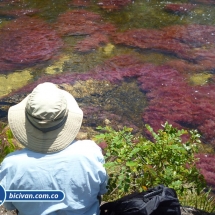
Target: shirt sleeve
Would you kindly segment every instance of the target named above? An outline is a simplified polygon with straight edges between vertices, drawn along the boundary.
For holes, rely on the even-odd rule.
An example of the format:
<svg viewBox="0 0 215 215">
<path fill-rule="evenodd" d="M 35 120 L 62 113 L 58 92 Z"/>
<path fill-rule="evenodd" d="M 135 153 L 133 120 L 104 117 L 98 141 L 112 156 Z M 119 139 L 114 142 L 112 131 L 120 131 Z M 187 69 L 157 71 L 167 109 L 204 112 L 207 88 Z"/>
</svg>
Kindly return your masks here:
<svg viewBox="0 0 215 215">
<path fill-rule="evenodd" d="M 11 203 L 13 202 L 4 202 L 3 206 L 8 210 L 14 210 L 17 208 Z"/>
<path fill-rule="evenodd" d="M 6 186 L 6 184 L 5 183 L 7 179 L 6 176 L 7 178 L 6 174 L 3 174 L 7 171 L 5 169 L 4 171 L 4 166 L 2 163 L 0 166 L 0 184 L 4 189 Z M 3 205 L 7 210 L 14 210 L 16 209 L 14 205 L 13 206 L 12 202 L 4 202 Z"/>
<path fill-rule="evenodd" d="M 101 180 L 99 195 L 103 195 L 104 194 L 108 191 L 107 187 L 108 183 L 108 175 L 104 166 L 105 162 L 104 157 L 102 153 L 101 149 L 98 145 L 99 149 L 100 152 L 98 157 L 102 165 L 101 169 L 101 173 L 102 175 L 100 176 Z"/>
<path fill-rule="evenodd" d="M 106 173 L 106 177 L 104 182 L 100 184 L 100 190 L 99 195 L 103 195 L 104 194 L 108 191 L 107 187 L 108 181 L 108 177 Z"/>
</svg>

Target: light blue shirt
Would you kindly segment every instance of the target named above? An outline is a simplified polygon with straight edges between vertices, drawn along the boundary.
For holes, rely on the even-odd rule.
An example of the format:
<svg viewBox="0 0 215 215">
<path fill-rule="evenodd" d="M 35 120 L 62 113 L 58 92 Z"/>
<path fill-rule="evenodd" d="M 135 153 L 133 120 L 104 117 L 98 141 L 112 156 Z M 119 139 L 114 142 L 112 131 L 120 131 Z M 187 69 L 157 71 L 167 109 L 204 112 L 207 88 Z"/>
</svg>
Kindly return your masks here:
<svg viewBox="0 0 215 215">
<path fill-rule="evenodd" d="M 99 203 L 97 196 L 106 193 L 106 188 L 108 177 L 104 167 L 103 168 L 104 159 L 99 146 L 94 142 L 90 140 L 82 140 L 80 141 L 75 141 L 67 148 L 59 152 L 51 154 L 43 154 L 34 152 L 27 149 L 23 149 L 9 154 L 4 160 L 1 165 L 0 174 L 0 181 L 5 190 L 60 190 L 65 193 L 65 197 L 63 201 L 59 202 L 5 202 L 4 205 L 8 210 L 18 209 L 20 215 L 99 215 Z"/>
</svg>

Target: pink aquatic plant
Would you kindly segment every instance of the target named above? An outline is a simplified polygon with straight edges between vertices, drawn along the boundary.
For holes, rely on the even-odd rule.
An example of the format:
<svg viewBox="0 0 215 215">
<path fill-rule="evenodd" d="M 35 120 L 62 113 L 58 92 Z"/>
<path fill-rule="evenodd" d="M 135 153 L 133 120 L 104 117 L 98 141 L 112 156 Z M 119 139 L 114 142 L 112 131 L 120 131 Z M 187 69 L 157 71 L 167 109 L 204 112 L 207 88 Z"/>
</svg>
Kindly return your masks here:
<svg viewBox="0 0 215 215">
<path fill-rule="evenodd" d="M 94 69 L 93 74 L 98 71 L 96 77 L 108 79 L 111 81 L 122 81 L 126 78 L 136 78 L 141 90 L 145 92 L 148 100 L 148 106 L 143 111 L 142 118 L 144 122 L 149 124 L 156 130 L 161 128 L 161 124 L 163 124 L 167 121 L 175 126 L 179 128 L 197 128 L 202 135 L 202 141 L 215 145 L 215 123 L 214 125 L 215 117 L 214 107 L 215 105 L 215 86 L 214 82 L 204 86 L 192 86 L 190 85 L 186 75 L 168 66 L 156 66 L 149 64 L 143 64 L 131 57 L 127 56 L 120 56 L 109 60 L 103 65 Z"/>
<path fill-rule="evenodd" d="M 81 9 L 83 10 L 72 10 L 62 14 L 58 17 L 57 24 L 56 22 L 55 27 L 60 35 L 63 36 L 67 35 L 78 36 L 86 36 L 86 38 L 80 41 L 76 44 L 75 49 L 80 52 L 86 52 L 91 51 L 99 47 L 100 45 L 105 44 L 109 42 L 109 35 L 116 31 L 116 29 L 113 24 L 103 22 L 102 17 L 98 14 L 85 10 Z"/>
<path fill-rule="evenodd" d="M 90 5 L 88 0 L 74 0 L 68 3 L 69 6 L 82 7 L 86 7 Z"/>
<path fill-rule="evenodd" d="M 185 60 L 179 59 L 173 59 L 175 60 L 170 60 L 164 64 L 169 66 L 175 69 L 180 72 L 187 73 L 191 72 L 208 71 L 212 70 L 214 67 L 214 65 L 210 62 L 204 62 L 204 64 L 199 63 L 189 62 Z"/>
<path fill-rule="evenodd" d="M 101 33 L 96 33 L 92 35 L 87 37 L 83 40 L 79 41 L 75 46 L 75 49 L 80 52 L 86 52 L 90 51 L 99 47 L 103 44 L 105 44 L 109 42 L 108 36 Z"/>
<path fill-rule="evenodd" d="M 167 52 L 168 53 L 176 54 L 176 55 L 185 57 L 189 56 L 190 48 L 189 44 L 181 43 L 174 39 L 167 36 L 166 35 L 164 31 L 152 29 L 134 29 L 121 33 L 117 33 L 117 34 L 113 36 L 113 41 L 117 44 L 123 44 L 128 46 L 135 47 L 142 49 Z"/>
<path fill-rule="evenodd" d="M 66 35 L 90 35 L 98 31 L 99 27 L 99 23 L 101 19 L 100 15 L 90 11 L 84 10 L 71 10 L 59 15 L 59 16 L 55 25 L 56 29 L 57 29 L 59 34 L 63 36 Z"/>
<path fill-rule="evenodd" d="M 122 8 L 127 5 L 131 4 L 132 2 L 132 0 L 99 0 L 97 4 L 98 4 L 100 8 L 110 11 L 114 10 L 118 10 Z"/>
<path fill-rule="evenodd" d="M 164 8 L 165 11 L 170 12 L 177 14 L 185 14 L 191 12 L 196 6 L 195 4 L 183 3 L 169 3 L 165 5 Z"/>
<path fill-rule="evenodd" d="M 115 44 L 119 44 L 141 49 L 161 52 L 174 55 L 180 58 L 190 62 L 204 66 L 203 69 L 209 69 L 211 70 L 215 68 L 215 51 L 214 47 L 215 41 L 215 26 L 197 25 L 175 25 L 173 26 L 165 27 L 159 30 L 151 29 L 132 29 L 124 32 L 113 34 L 112 37 Z"/>
<path fill-rule="evenodd" d="M 48 60 L 52 58 L 63 44 L 62 40 L 59 37 L 54 30 L 49 27 L 45 22 L 41 20 L 36 18 L 23 17 L 12 21 L 0 29 L 0 64 L 1 66 L 0 71 L 3 72 L 19 68 L 23 68 L 34 64 L 40 62 Z"/>
<path fill-rule="evenodd" d="M 215 187 L 215 168 L 214 163 L 215 159 L 215 155 L 205 153 L 203 154 L 197 154 L 196 157 L 200 160 L 197 163 L 197 167 L 204 176 L 206 180 L 207 184 L 213 187 Z"/>
<path fill-rule="evenodd" d="M 191 25 L 176 25 L 165 27 L 161 30 L 165 32 L 164 36 L 168 38 L 174 39 L 180 42 L 186 43 L 187 44 L 192 47 L 202 47 L 200 46 L 205 45 L 214 44 L 215 42 L 214 37 L 215 39 L 215 26 L 203 25 L 193 24 L 189 24 Z"/>
<path fill-rule="evenodd" d="M 193 2 L 203 4 L 210 5 L 214 5 L 215 4 L 214 0 L 193 0 Z"/>
</svg>

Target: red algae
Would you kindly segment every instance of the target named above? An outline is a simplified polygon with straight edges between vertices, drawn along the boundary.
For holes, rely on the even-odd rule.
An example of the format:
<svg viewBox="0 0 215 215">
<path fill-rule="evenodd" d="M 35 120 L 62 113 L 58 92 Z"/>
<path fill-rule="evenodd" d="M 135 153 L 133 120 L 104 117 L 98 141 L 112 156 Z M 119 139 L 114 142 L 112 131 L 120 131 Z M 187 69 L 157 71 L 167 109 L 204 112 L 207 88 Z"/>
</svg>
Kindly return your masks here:
<svg viewBox="0 0 215 215">
<path fill-rule="evenodd" d="M 62 40 L 59 37 L 46 23 L 41 20 L 36 18 L 23 17 L 12 21 L 0 29 L 0 63 L 2 66 L 0 70 L 2 72 L 19 68 L 24 68 L 33 64 L 51 59 L 51 58 L 63 44 Z"/>
<path fill-rule="evenodd" d="M 134 29 L 122 33 L 118 33 L 113 36 L 113 41 L 117 44 L 124 44 L 128 46 L 135 47 L 137 47 L 141 49 L 145 49 L 157 51 L 161 51 L 175 54 L 179 56 L 189 56 L 190 48 L 190 46 L 184 43 L 181 43 L 174 39 L 166 36 L 164 31 L 151 29 Z"/>
<path fill-rule="evenodd" d="M 73 0 L 73 1 L 68 3 L 69 6 L 82 7 L 86 7 L 90 5 L 89 2 L 90 1 L 84 0 Z"/>
<path fill-rule="evenodd" d="M 166 27 L 162 29 L 165 33 L 165 35 L 167 38 L 171 38 L 190 45 L 192 47 L 200 47 L 203 45 L 209 45 L 210 43 L 213 44 L 215 43 L 215 26 L 201 25 L 195 24 L 191 24 L 189 25 L 177 25 Z"/>
<path fill-rule="evenodd" d="M 193 2 L 198 3 L 209 5 L 214 5 L 215 4 L 214 0 L 193 0 Z"/>
<path fill-rule="evenodd" d="M 202 140 L 205 142 L 209 142 L 213 145 L 215 145 L 214 137 L 215 135 L 215 130 L 214 132 L 215 124 L 212 122 L 215 121 L 215 113 L 213 109 L 215 102 L 214 103 L 215 94 L 214 92 L 215 88 L 214 84 L 203 86 L 199 86 L 191 87 L 186 81 L 186 76 L 182 75 L 176 70 L 171 69 L 167 67 L 162 66 L 151 69 L 150 74 L 145 75 L 138 78 L 140 85 L 141 89 L 145 91 L 146 95 L 149 100 L 149 104 L 143 113 L 143 118 L 144 122 L 149 123 L 155 130 L 159 130 L 161 124 L 165 123 L 166 120 L 173 125 L 179 128 L 193 128 L 198 129 L 202 136 Z"/>
<path fill-rule="evenodd" d="M 165 53 L 174 55 L 178 57 L 187 61 L 194 62 L 195 64 L 204 65 L 203 69 L 207 69 L 211 70 L 215 68 L 215 60 L 214 62 L 215 54 L 215 49 L 213 48 L 215 43 L 215 26 L 198 25 L 176 25 L 163 28 L 159 30 L 151 29 L 134 29 L 126 31 L 122 33 L 117 33 L 112 35 L 112 38 L 115 44 L 119 44 L 141 49 L 148 50 L 157 51 Z"/>
<path fill-rule="evenodd" d="M 165 65 L 168 65 L 173 68 L 181 72 L 187 73 L 192 72 L 211 71 L 211 70 L 213 71 L 215 67 L 214 61 L 215 59 L 215 51 L 214 49 L 211 49 L 207 50 L 202 50 L 198 52 L 198 51 L 194 53 L 194 56 L 197 56 L 197 61 L 191 62 L 185 61 L 187 60 L 177 59 L 171 60 L 165 63 Z"/>
<path fill-rule="evenodd" d="M 137 81 L 141 90 L 145 92 L 148 100 L 148 107 L 143 111 L 142 118 L 144 122 L 149 124 L 156 130 L 161 128 L 161 125 L 167 121 L 175 126 L 179 128 L 197 128 L 202 135 L 202 140 L 205 142 L 209 142 L 213 145 L 215 145 L 214 137 L 215 135 L 215 122 L 215 114 L 214 110 L 215 100 L 215 84 L 211 83 L 210 85 L 202 86 L 190 86 L 188 81 L 186 75 L 168 66 L 156 66 L 149 64 L 143 64 L 136 60 L 131 63 L 134 58 L 127 56 L 120 56 L 109 60 L 101 67 L 96 68 L 93 72 L 95 78 L 105 78 L 105 80 L 116 81 L 122 81 L 126 78 L 137 78 Z M 94 74 L 97 70 L 97 75 Z"/>
<path fill-rule="evenodd" d="M 88 52 L 93 50 L 96 49 L 102 45 L 104 45 L 108 43 L 109 41 L 109 35 L 116 30 L 114 26 L 111 24 L 106 23 L 102 25 L 101 25 L 98 31 L 88 36 L 84 39 L 80 41 L 75 45 L 75 49 L 80 52 Z"/>
<path fill-rule="evenodd" d="M 76 43 L 75 49 L 80 52 L 88 52 L 93 50 L 99 47 L 100 45 L 105 44 L 109 42 L 109 36 L 115 32 L 116 30 L 115 26 L 109 23 L 105 23 L 100 15 L 86 10 L 81 9 L 83 10 L 72 10 L 62 14 L 58 17 L 57 23 L 54 26 L 57 30 L 60 36 L 72 35 L 73 36 L 82 36 L 80 35 L 88 36 L 77 44 Z"/>
<path fill-rule="evenodd" d="M 215 155 L 204 153 L 205 154 L 201 153 L 203 154 L 197 154 L 197 156 L 196 157 L 200 160 L 197 163 L 197 167 L 204 176 L 208 185 L 215 187 L 215 168 L 214 163 L 215 159 Z"/>
<path fill-rule="evenodd" d="M 196 6 L 195 4 L 183 3 L 168 3 L 170 4 L 166 4 L 164 7 L 164 10 L 168 11 L 166 12 L 171 12 L 177 14 L 185 14 L 191 12 Z"/>
<path fill-rule="evenodd" d="M 98 23 L 99 23 L 101 19 L 102 19 L 100 15 L 86 10 L 70 10 L 72 11 L 67 11 L 67 12 L 60 15 L 59 16 L 56 24 L 55 25 L 56 29 L 57 28 L 59 34 L 63 36 L 66 35 L 88 35 L 92 34 L 97 31 L 98 31 L 99 27 Z"/>
<path fill-rule="evenodd" d="M 164 64 L 169 66 L 170 66 L 170 67 L 175 69 L 180 72 L 184 73 L 193 72 L 197 72 L 207 70 L 211 70 L 213 69 L 213 65 L 207 65 L 206 63 L 202 64 L 198 63 L 192 63 L 185 60 L 179 59 L 173 59 L 175 60 L 170 60 Z"/>
<path fill-rule="evenodd" d="M 99 0 L 99 2 L 97 3 L 99 6 L 101 8 L 105 10 L 111 11 L 113 10 L 117 10 L 121 9 L 126 6 L 132 3 L 134 1 L 130 0 Z"/>
<path fill-rule="evenodd" d="M 109 42 L 108 36 L 101 33 L 96 33 L 92 35 L 85 38 L 84 40 L 80 41 L 76 44 L 75 49 L 80 52 L 86 52 L 90 51 L 99 47 L 103 44 L 105 44 Z"/>
</svg>

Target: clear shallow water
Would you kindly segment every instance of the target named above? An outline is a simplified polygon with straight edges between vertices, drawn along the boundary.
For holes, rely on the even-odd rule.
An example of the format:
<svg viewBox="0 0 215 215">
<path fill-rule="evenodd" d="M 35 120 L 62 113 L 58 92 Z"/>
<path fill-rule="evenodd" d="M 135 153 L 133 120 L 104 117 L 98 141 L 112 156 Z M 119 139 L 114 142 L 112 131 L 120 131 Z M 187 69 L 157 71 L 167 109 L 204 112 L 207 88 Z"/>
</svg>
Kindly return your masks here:
<svg viewBox="0 0 215 215">
<path fill-rule="evenodd" d="M 152 29 L 159 30 L 169 26 L 180 25 L 188 25 L 193 24 L 214 26 L 215 22 L 215 5 L 204 4 L 204 2 L 200 4 L 186 0 L 182 1 L 178 1 L 136 0 L 116 10 L 111 10 L 101 9 L 101 1 L 90 1 L 64 0 L 60 1 L 56 0 L 36 0 L 8 1 L 2 0 L 0 3 L 0 28 L 3 28 L 15 20 L 19 21 L 20 17 L 35 18 L 39 18 L 45 22 L 53 28 L 57 30 L 55 24 L 58 20 L 59 16 L 69 11 L 78 10 L 86 10 L 100 15 L 100 22 L 113 24 L 116 28 L 116 32 L 125 32 L 134 29 Z M 57 54 L 47 60 L 40 61 L 29 65 L 25 65 L 22 69 L 14 67 L 10 70 L 5 71 L 1 69 L 0 76 L 0 97 L 6 96 L 10 93 L 28 84 L 33 83 L 42 76 L 50 77 L 57 74 L 70 73 L 87 73 L 107 60 L 116 56 L 128 54 L 137 58 L 143 63 L 149 63 L 156 66 L 163 65 L 172 60 L 181 59 L 173 53 L 164 52 L 159 50 L 147 49 L 141 49 L 137 47 L 130 47 L 124 44 L 120 45 L 115 44 L 111 39 L 108 42 L 90 50 L 84 53 L 78 52 L 75 48 L 78 43 L 90 35 L 60 35 L 63 42 L 63 46 Z M 187 75 L 186 78 L 191 86 L 202 85 L 207 84 L 213 76 L 213 70 L 201 69 L 200 70 L 186 71 Z M 164 10 L 165 6 L 171 3 L 191 3 L 196 6 L 187 13 L 171 13 Z M 35 12 L 25 15 L 23 11 L 28 11 L 29 9 Z M 141 113 L 138 109 L 139 117 L 141 120 Z M 62 28 L 58 26 L 58 32 Z M 141 106 L 145 107 L 145 103 Z"/>
<path fill-rule="evenodd" d="M 187 1 L 167 1 L 149 0 L 151 1 L 136 0 L 126 6 L 121 8 L 118 10 L 104 10 L 99 7 L 99 1 L 82 1 L 88 3 L 87 6 L 76 6 L 72 0 L 61 0 L 63 1 L 51 0 L 44 1 L 38 0 L 12 1 L 6 1 L 2 0 L 0 7 L 0 25 L 3 26 L 17 18 L 12 16 L 9 11 L 34 9 L 39 11 L 34 16 L 39 17 L 49 23 L 54 23 L 59 15 L 69 10 L 79 10 L 84 9 L 101 14 L 103 21 L 112 23 L 117 27 L 117 31 L 125 31 L 129 29 L 142 28 L 153 28 L 158 29 L 166 26 L 180 24 L 180 25 L 189 24 L 198 24 L 215 25 L 215 5 L 197 4 L 195 8 L 191 10 L 191 12 L 181 15 L 166 12 L 164 8 L 167 3 L 190 3 Z M 66 71 L 77 72 L 84 72 L 88 71 L 105 60 L 116 55 L 130 53 L 136 55 L 144 61 L 156 64 L 162 64 L 170 59 L 174 58 L 173 56 L 159 53 L 141 52 L 124 46 L 116 46 L 110 43 L 97 49 L 92 52 L 85 54 L 81 54 L 74 51 L 74 45 L 80 40 L 84 38 L 80 36 L 75 37 L 65 36 L 63 38 L 65 45 L 63 50 L 61 51 L 62 59 L 56 61 L 55 59 L 45 62 L 39 63 L 35 66 L 27 68 L 23 71 L 14 69 L 4 74 L 0 74 L 0 82 L 2 83 L 0 87 L 0 96 L 6 95 L 14 89 L 18 88 L 25 84 L 34 80 L 41 76 L 41 74 L 48 74 L 48 75 Z M 17 72 L 20 73 L 22 78 L 19 81 L 19 85 L 15 84 L 19 78 L 17 76 Z M 4 15 L 6 11 L 9 15 Z"/>
</svg>

